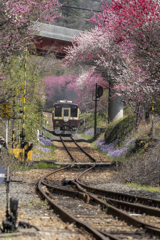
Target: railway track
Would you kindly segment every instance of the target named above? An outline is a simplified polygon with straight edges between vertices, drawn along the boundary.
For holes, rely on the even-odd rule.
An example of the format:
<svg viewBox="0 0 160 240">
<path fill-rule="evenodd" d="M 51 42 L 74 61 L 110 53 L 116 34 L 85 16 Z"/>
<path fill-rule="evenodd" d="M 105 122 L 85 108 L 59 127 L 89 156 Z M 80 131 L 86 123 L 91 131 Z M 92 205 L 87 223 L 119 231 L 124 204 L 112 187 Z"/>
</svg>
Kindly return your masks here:
<svg viewBox="0 0 160 240">
<path fill-rule="evenodd" d="M 159 209 L 142 205 L 142 204 L 159 206 L 158 201 L 129 195 L 127 194 L 117 193 L 101 190 L 87 185 L 82 182 L 84 177 L 96 168 L 97 159 L 95 159 L 87 153 L 71 138 L 74 143 L 83 154 L 83 155 L 76 151 L 68 148 L 66 143 L 61 136 L 61 140 L 72 161 L 68 166 L 49 173 L 41 178 L 38 184 L 38 190 L 42 197 L 47 199 L 47 200 L 58 214 L 67 221 L 85 229 L 93 235 L 95 239 L 151 239 L 152 236 L 160 238 L 160 219 L 158 218 L 160 211 Z M 82 158 L 84 163 L 90 160 L 92 166 L 84 170 L 82 169 L 75 169 L 74 164 Z M 74 152 L 74 155 L 70 152 Z M 140 214 L 135 214 L 135 212 Z M 151 216 L 153 216 L 151 220 Z"/>
</svg>

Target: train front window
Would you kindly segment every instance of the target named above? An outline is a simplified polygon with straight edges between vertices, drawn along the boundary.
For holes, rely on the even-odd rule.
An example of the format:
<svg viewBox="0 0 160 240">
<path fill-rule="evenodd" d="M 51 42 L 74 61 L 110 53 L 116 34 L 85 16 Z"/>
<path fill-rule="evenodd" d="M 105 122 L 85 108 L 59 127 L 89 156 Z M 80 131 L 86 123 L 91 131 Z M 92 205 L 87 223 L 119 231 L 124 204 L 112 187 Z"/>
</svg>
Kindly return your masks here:
<svg viewBox="0 0 160 240">
<path fill-rule="evenodd" d="M 64 117 L 68 117 L 69 116 L 69 112 L 68 109 L 64 109 Z"/>
<path fill-rule="evenodd" d="M 57 106 L 55 108 L 55 117 L 61 117 L 61 108 Z"/>
<path fill-rule="evenodd" d="M 77 107 L 75 106 L 76 107 L 72 107 L 71 110 L 71 117 L 77 117 Z"/>
</svg>

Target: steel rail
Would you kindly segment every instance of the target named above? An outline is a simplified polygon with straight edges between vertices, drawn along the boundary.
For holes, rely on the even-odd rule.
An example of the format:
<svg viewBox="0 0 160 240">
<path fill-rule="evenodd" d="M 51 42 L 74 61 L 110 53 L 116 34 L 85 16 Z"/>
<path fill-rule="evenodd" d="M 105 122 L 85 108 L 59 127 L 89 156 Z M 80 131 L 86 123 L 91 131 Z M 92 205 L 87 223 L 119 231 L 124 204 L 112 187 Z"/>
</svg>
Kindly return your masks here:
<svg viewBox="0 0 160 240">
<path fill-rule="evenodd" d="M 136 219 L 137 218 L 131 217 L 131 216 L 116 208 L 109 204 L 104 203 L 101 199 L 99 202 L 99 199 L 90 193 L 86 191 L 86 189 L 81 188 L 80 185 L 87 189 L 91 187 L 89 187 L 85 185 L 80 183 L 78 179 L 84 175 L 87 172 L 92 169 L 92 168 L 90 168 L 80 174 L 76 179 L 76 185 L 78 185 L 79 190 L 83 192 L 91 197 L 96 201 L 104 206 L 106 206 L 109 211 L 111 211 L 112 214 L 116 214 L 119 218 L 126 221 L 126 222 L 131 224 L 137 227 L 139 226 L 145 229 L 149 232 L 152 232 L 154 235 L 159 236 L 160 236 L 160 228 L 153 225 L 149 224 L 146 223 Z M 144 202 L 144 200 L 148 202 L 151 202 L 150 199 L 138 197 L 133 196 L 130 198 L 135 198 L 137 202 L 137 200 Z M 158 213 L 152 209 L 148 209 L 148 211 L 146 207 L 146 210 L 150 215 L 154 213 L 155 215 L 156 213 L 159 217 L 159 212 L 157 211 Z M 130 197 L 129 193 L 128 196 L 126 193 L 125 197 Z M 96 165 L 97 160 L 94 165 L 93 167 L 93 169 Z M 74 141 L 77 146 L 80 147 L 75 141 Z M 155 204 L 155 202 L 157 203 L 159 201 L 153 201 Z M 124 194 L 120 194 L 121 198 L 123 195 Z M 144 206 L 143 211 L 145 208 Z M 73 137 L 72 140 L 74 140 Z M 73 182 L 72 182 L 73 184 L 75 183 Z M 93 188 L 94 190 L 95 190 L 95 188 Z M 96 190 L 100 190 L 98 189 L 96 189 Z M 113 201 L 112 202 L 113 204 Z M 142 210 L 142 207 L 141 208 Z M 116 212 L 117 210 L 117 213 Z"/>
<path fill-rule="evenodd" d="M 98 199 L 95 195 L 89 193 L 78 184 L 79 183 L 73 182 L 71 180 L 72 184 L 76 184 L 76 185 L 80 192 L 76 191 L 67 190 L 60 188 L 54 187 L 51 185 L 44 182 L 42 182 L 45 186 L 51 189 L 53 189 L 53 192 L 57 193 L 61 193 L 64 195 L 74 196 L 84 199 L 82 200 L 86 200 L 89 202 L 88 200 L 93 201 L 96 203 L 101 205 L 107 209 L 107 213 L 109 213 L 113 215 L 118 217 L 119 219 L 124 220 L 128 225 L 128 223 L 134 226 L 139 228 L 141 227 L 147 230 L 148 232 L 153 234 L 157 236 L 160 236 L 160 228 L 155 226 L 151 224 L 146 223 L 131 216 L 123 211 L 118 209 L 118 208 L 111 205 L 109 200 L 107 203 L 102 200 Z M 97 230 L 99 231 L 98 228 Z"/>
<path fill-rule="evenodd" d="M 52 188 L 53 191 L 57 193 L 62 192 L 66 194 L 66 192 L 70 194 L 74 194 L 74 196 L 78 196 L 83 199 L 88 196 L 80 192 L 76 192 L 68 190 L 65 190 L 61 188 L 54 187 L 44 182 L 44 179 L 53 174 L 58 172 L 59 171 L 67 169 L 71 167 L 73 163 L 70 163 L 67 168 L 66 166 L 65 168 L 56 170 L 48 174 L 47 174 L 42 178 L 40 180 L 38 184 L 38 188 L 39 192 L 43 195 L 54 208 L 55 210 L 59 212 L 59 214 L 70 222 L 76 222 L 77 225 L 85 228 L 99 239 L 108 239 L 108 237 L 112 240 L 118 240 L 120 239 L 116 237 L 102 231 L 94 228 L 87 224 L 81 221 L 69 214 L 64 210 L 57 205 L 43 190 L 41 187 L 41 183 L 42 184 L 48 187 Z M 73 161 L 74 163 L 75 161 L 75 160 L 64 143 L 64 142 L 61 136 L 60 137 L 60 138 L 66 150 L 70 156 Z M 95 167 L 95 165 L 86 170 L 88 171 Z M 93 158 L 89 155 L 90 158 L 94 161 L 96 161 L 97 160 Z M 83 149 L 81 148 L 80 148 L 81 150 Z"/>
<path fill-rule="evenodd" d="M 75 224 L 79 227 L 83 227 L 84 228 L 91 233 L 97 238 L 95 239 L 107 240 L 108 238 L 98 231 L 89 225 L 79 220 L 68 213 L 52 200 L 43 190 L 41 186 L 44 179 L 53 174 L 66 169 L 69 167 L 65 167 L 67 168 L 60 169 L 53 171 L 52 172 L 47 174 L 40 179 L 37 186 L 39 191 L 42 195 L 42 196 L 46 198 L 49 203 L 53 206 L 54 210 L 58 212 L 64 219 L 71 223 L 77 223 Z M 110 237 L 113 240 L 118 240 L 120 239 L 113 236 L 111 234 Z"/>
<path fill-rule="evenodd" d="M 122 201 L 109 198 L 106 197 L 98 196 L 99 199 L 101 197 L 103 201 L 104 200 L 107 201 L 107 202 L 116 207 L 126 209 L 124 210 L 129 209 L 131 211 L 137 212 L 142 214 L 145 213 L 148 215 L 153 216 L 160 217 L 160 210 L 158 209 L 154 209 L 150 207 L 148 207 L 141 205 L 133 203 L 130 203 Z"/>
<path fill-rule="evenodd" d="M 70 137 L 75 144 L 90 158 L 95 162 L 95 165 L 92 167 L 86 170 L 82 173 L 76 178 L 76 182 L 78 182 L 78 184 L 82 186 L 91 192 L 95 194 L 99 194 L 106 198 L 110 199 L 110 202 L 112 198 L 112 204 L 114 203 L 115 204 L 117 202 L 113 201 L 115 199 L 121 200 L 123 201 L 128 200 L 128 202 L 136 203 L 140 203 L 140 204 L 152 206 L 156 207 L 160 207 L 160 200 L 156 199 L 149 199 L 145 197 L 141 197 L 124 193 L 120 193 L 104 190 L 99 189 L 92 187 L 87 186 L 81 183 L 78 179 L 84 174 L 89 171 L 96 166 L 97 160 L 91 156 L 82 148 L 81 148 L 73 138 L 72 135 Z M 159 211 L 154 210 L 150 208 L 150 209 L 147 214 L 155 214 L 154 216 L 158 215 L 160 213 L 156 213 Z M 61 139 L 66 150 L 70 154 L 72 159 L 73 159 L 73 157 L 68 150 L 62 138 Z M 127 202 L 125 202 L 126 206 L 127 204 Z M 121 207 L 123 204 L 123 203 L 121 203 Z M 117 203 L 118 205 L 118 202 Z M 136 208 L 136 205 L 135 206 Z M 142 210 L 142 207 L 141 208 Z M 147 208 L 146 209 L 147 211 Z"/>
<path fill-rule="evenodd" d="M 76 182 L 84 188 L 88 190 L 90 192 L 96 194 L 102 195 L 104 197 L 112 199 L 116 199 L 124 201 L 128 200 L 128 202 L 137 203 L 144 205 L 152 206 L 156 207 L 160 207 L 160 200 L 156 199 L 152 199 L 144 197 L 134 196 L 136 195 L 131 195 L 126 193 L 122 193 L 110 191 L 100 189 L 93 187 L 88 186 L 82 183 L 81 183 L 79 179 L 86 173 L 84 172 L 83 172 L 76 178 Z"/>
<path fill-rule="evenodd" d="M 89 195 L 89 197 L 93 199 L 93 200 L 99 204 L 100 204 L 106 208 L 108 212 L 116 216 L 120 219 L 125 221 L 128 225 L 128 223 L 136 227 L 141 227 L 145 229 L 149 232 L 155 235 L 160 237 L 160 228 L 150 224 L 146 223 L 131 216 L 123 211 L 122 211 L 108 203 L 105 202 L 99 199 L 93 194 L 90 193 L 85 190 L 87 189 L 83 189 L 78 183 L 73 181 L 72 183 L 76 185 L 79 190 Z"/>
<path fill-rule="evenodd" d="M 81 148 L 73 138 L 72 135 L 70 137 L 72 140 L 81 151 L 87 156 L 94 161 L 95 165 L 97 162 L 97 160 L 90 155 L 82 148 Z"/>
<path fill-rule="evenodd" d="M 75 161 L 75 160 L 72 155 L 69 151 L 64 142 L 60 134 L 60 138 L 64 147 L 71 158 L 74 163 Z"/>
<path fill-rule="evenodd" d="M 78 184 L 85 188 L 90 192 L 96 194 L 112 199 L 116 199 L 124 201 L 132 202 L 133 203 L 137 203 L 150 206 L 156 207 L 160 207 L 160 200 L 156 199 L 152 199 L 144 197 L 136 196 L 137 195 L 132 195 L 125 193 L 116 192 L 104 190 L 93 187 L 88 186 L 80 182 L 79 179 L 85 173 L 81 173 L 77 178 L 76 180 Z"/>
<path fill-rule="evenodd" d="M 136 219 L 137 218 L 132 217 L 128 214 L 122 211 L 108 203 L 106 203 L 103 201 L 99 199 L 94 195 L 86 191 L 86 189 L 84 189 L 80 186 L 87 187 L 86 185 L 80 183 L 78 179 L 84 174 L 89 171 L 96 166 L 96 162 L 97 162 L 94 158 L 95 162 L 94 166 L 86 170 L 82 173 L 76 178 L 76 181 L 70 181 L 74 184 L 76 184 L 77 188 L 83 193 L 90 197 L 93 201 L 98 203 L 99 204 L 100 204 L 106 208 L 107 208 L 107 211 L 114 215 L 118 216 L 118 218 L 125 221 L 130 224 L 131 224 L 136 227 L 141 227 L 145 229 L 153 234 L 157 236 L 160 236 L 160 228 Z M 64 215 L 66 220 L 67 218 L 69 221 L 74 222 L 75 222 L 75 219 L 78 225 L 79 223 L 82 227 L 82 222 L 72 216 L 71 215 L 70 221 L 69 219 L 69 214 L 61 208 L 48 197 L 41 188 L 40 186 L 42 183 L 46 185 L 43 180 L 50 175 L 54 173 L 52 171 L 52 173 L 45 175 L 39 182 L 38 186 L 39 190 L 51 204 L 55 204 L 54 206 L 63 217 Z M 57 188 L 50 186 L 51 187 L 60 191 L 67 192 L 63 189 Z M 91 229 L 94 229 L 90 226 L 85 224 L 86 228 L 91 231 Z M 104 239 L 104 237 L 102 234 L 102 239 Z M 100 233 L 98 230 L 98 234 L 100 234 Z M 95 229 L 93 230 L 97 232 Z M 111 239 L 115 239 L 114 237 Z M 91 157 L 90 154 L 89 157 Z M 72 164 L 68 165 L 71 166 L 71 165 Z M 65 168 L 64 168 L 62 169 L 67 169 Z M 93 192 L 93 187 L 92 190 Z"/>
<path fill-rule="evenodd" d="M 136 219 L 137 218 L 132 217 L 126 213 L 116 208 L 117 209 L 118 217 L 123 220 L 125 220 L 128 224 L 128 222 L 133 225 L 137 227 L 138 227 L 138 225 L 144 228 L 150 227 L 148 228 L 151 228 L 153 233 L 153 229 L 154 230 L 154 234 L 160 236 L 159 233 L 160 231 L 158 231 L 154 229 L 159 229 L 159 227 L 155 227 L 155 226 L 150 224 L 146 224 L 146 223 Z M 102 200 L 98 201 L 98 198 L 97 198 L 93 195 L 86 191 L 86 189 L 81 188 L 80 185 L 87 189 L 91 187 L 89 187 L 85 185 L 80 183 L 78 179 L 88 172 L 89 171 L 96 166 L 97 160 L 93 158 L 95 162 L 95 165 L 92 167 L 88 169 L 83 172 L 76 178 L 76 182 L 78 183 L 78 189 L 91 197 L 95 200 L 102 204 L 103 206 L 103 202 Z M 153 215 L 153 213 L 157 216 L 159 216 L 159 212 L 155 210 L 151 209 L 148 209 L 144 207 L 141 207 L 141 210 L 144 209 L 147 211 L 147 214 Z M 116 202 L 109 200 L 111 201 L 108 202 L 112 204 L 108 204 L 104 203 L 107 208 L 109 208 L 109 212 L 110 210 L 112 214 L 115 214 L 115 207 L 114 209 L 113 207 L 111 211 L 111 205 L 112 207 L 113 203 L 114 202 L 114 206 Z M 92 158 L 90 155 L 83 150 L 82 149 L 72 137 L 71 138 L 75 143 L 87 156 Z M 125 204 L 122 203 L 121 205 L 126 205 L 127 207 L 127 203 Z M 138 209 L 138 207 L 135 206 L 133 207 Z M 117 204 L 118 204 L 118 200 L 116 203 Z M 144 202 L 144 198 L 140 198 L 143 199 Z M 99 189 L 96 189 L 97 190 L 99 191 Z M 75 183 L 73 182 L 72 182 L 73 184 Z M 95 188 L 93 188 L 94 189 L 95 191 Z M 123 195 L 122 193 L 121 196 Z M 136 199 L 137 201 L 137 196 Z M 130 196 L 129 194 L 128 196 Z M 134 195 L 133 197 L 135 197 Z M 128 205 L 129 207 L 129 204 Z M 131 208 L 131 205 L 130 206 Z M 117 217 L 117 214 L 116 215 Z"/>
<path fill-rule="evenodd" d="M 159 217 L 160 215 L 160 210 L 158 209 L 154 209 L 150 207 L 147 207 L 142 205 L 131 203 L 126 202 L 117 200 L 104 197 L 101 196 L 101 195 L 97 195 L 99 196 L 95 196 L 99 199 L 100 197 L 102 201 L 105 201 L 113 206 L 114 206 L 117 208 L 124 208 L 125 210 L 129 209 L 129 211 L 141 213 L 145 213 L 149 215 Z M 64 195 L 81 197 L 82 198 L 85 200 L 85 199 L 89 198 L 89 196 L 87 192 L 82 193 L 82 189 L 79 186 L 79 189 L 81 192 L 78 191 L 68 190 L 58 187 L 55 187 L 43 181 L 42 183 L 47 187 L 53 190 L 52 191 L 52 192 L 57 193 L 61 193 Z M 72 180 L 70 180 L 69 182 L 73 184 Z"/>
</svg>

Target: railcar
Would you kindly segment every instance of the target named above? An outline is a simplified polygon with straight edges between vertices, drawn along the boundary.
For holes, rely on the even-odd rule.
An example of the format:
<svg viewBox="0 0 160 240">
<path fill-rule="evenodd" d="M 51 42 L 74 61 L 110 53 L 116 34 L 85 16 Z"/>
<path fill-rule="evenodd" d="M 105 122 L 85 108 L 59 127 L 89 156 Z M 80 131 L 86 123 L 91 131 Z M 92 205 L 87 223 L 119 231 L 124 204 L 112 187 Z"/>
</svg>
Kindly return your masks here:
<svg viewBox="0 0 160 240">
<path fill-rule="evenodd" d="M 79 122 L 79 118 L 80 110 L 77 104 L 76 104 L 71 101 L 65 100 L 61 100 L 56 103 L 53 104 L 52 115 L 53 127 L 55 134 L 73 134 L 77 133 L 78 126 Z"/>
</svg>

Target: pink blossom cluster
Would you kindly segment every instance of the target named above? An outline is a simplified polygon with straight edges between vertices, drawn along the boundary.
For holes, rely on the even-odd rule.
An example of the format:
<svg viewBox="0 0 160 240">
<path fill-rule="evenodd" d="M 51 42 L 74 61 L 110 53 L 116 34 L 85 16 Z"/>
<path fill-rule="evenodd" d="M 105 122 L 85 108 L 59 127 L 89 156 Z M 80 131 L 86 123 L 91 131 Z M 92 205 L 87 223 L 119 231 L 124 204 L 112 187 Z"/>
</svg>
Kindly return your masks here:
<svg viewBox="0 0 160 240">
<path fill-rule="evenodd" d="M 143 108 L 149 108 L 153 103 L 153 98 L 159 95 L 160 83 L 160 6 L 159 1 L 153 0 L 114 0 L 110 3 L 106 2 L 102 3 L 103 11 L 100 13 L 96 13 L 90 21 L 97 25 L 89 31 L 86 31 L 74 39 L 73 46 L 68 48 L 68 53 L 65 59 L 66 66 L 80 65 L 84 68 L 93 69 L 95 74 L 101 74 L 104 80 L 112 84 L 112 97 L 115 94 L 122 95 L 125 102 L 128 103 L 132 103 L 135 108 L 139 102 Z"/>
<path fill-rule="evenodd" d="M 0 40 L 0 58 L 3 63 L 8 61 L 9 57 L 13 55 L 18 55 L 22 52 L 23 48 L 27 46 L 32 43 L 31 40 L 33 40 L 34 32 L 32 31 L 32 27 L 33 21 L 44 22 L 48 23 L 49 22 L 53 22 L 56 18 L 61 16 L 57 12 L 60 5 L 57 0 L 9 0 L 5 0 L 0 2 Z"/>
<path fill-rule="evenodd" d="M 85 71 L 81 76 L 75 75 L 63 75 L 58 77 L 54 76 L 45 77 L 43 80 L 46 86 L 46 91 L 48 99 L 48 100 L 52 101 L 52 104 L 58 100 L 60 100 L 60 95 L 62 99 L 63 98 L 67 97 L 68 100 L 71 100 L 77 103 L 82 110 L 92 111 L 94 108 L 94 102 L 92 98 L 95 94 L 95 85 L 96 83 L 106 88 L 109 84 L 104 81 L 103 81 L 101 76 L 97 74 L 92 74 L 94 73 L 94 69 L 93 69 L 89 71 L 85 73 Z M 98 104 L 99 109 L 106 108 L 105 104 L 103 102 L 103 97 L 101 103 Z M 73 92 L 77 96 L 75 100 L 73 97 Z"/>
</svg>

